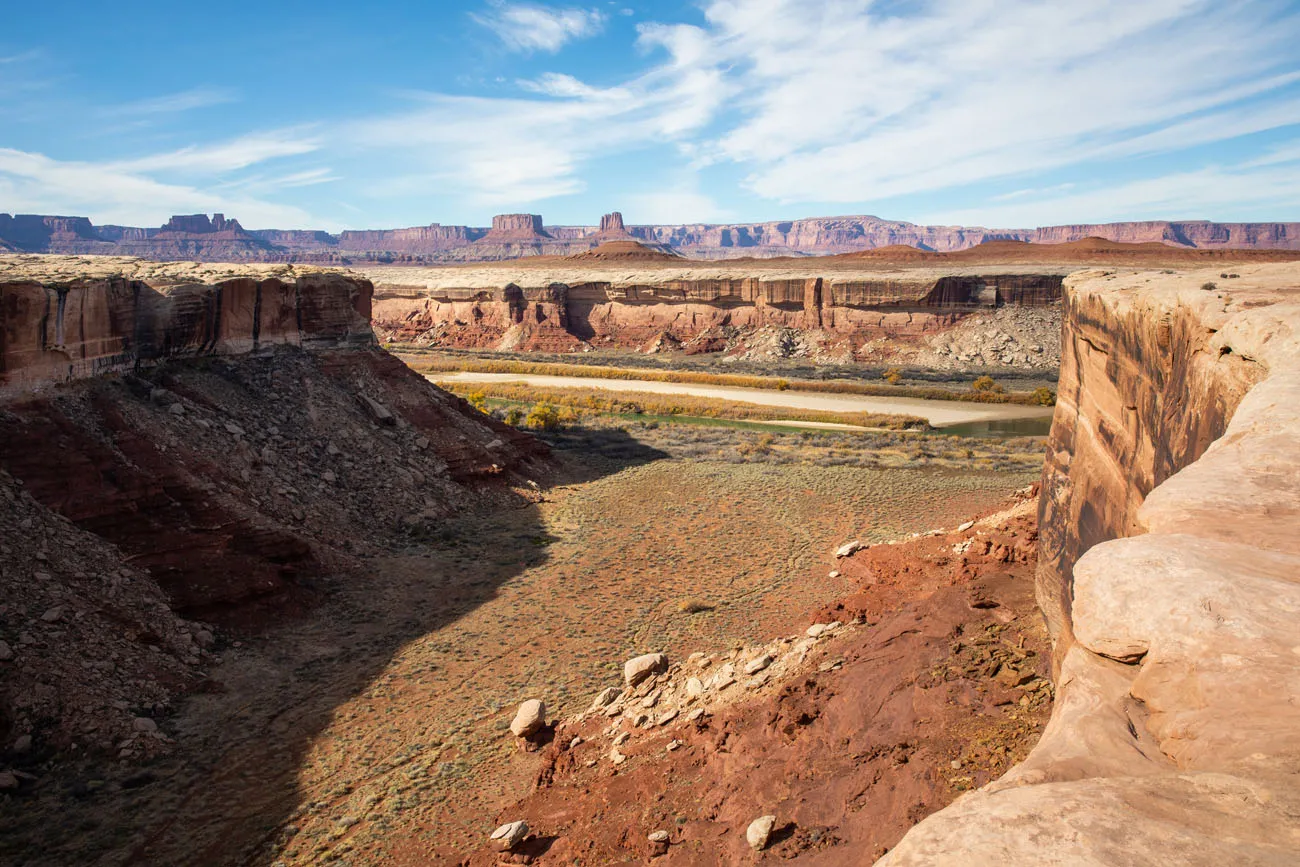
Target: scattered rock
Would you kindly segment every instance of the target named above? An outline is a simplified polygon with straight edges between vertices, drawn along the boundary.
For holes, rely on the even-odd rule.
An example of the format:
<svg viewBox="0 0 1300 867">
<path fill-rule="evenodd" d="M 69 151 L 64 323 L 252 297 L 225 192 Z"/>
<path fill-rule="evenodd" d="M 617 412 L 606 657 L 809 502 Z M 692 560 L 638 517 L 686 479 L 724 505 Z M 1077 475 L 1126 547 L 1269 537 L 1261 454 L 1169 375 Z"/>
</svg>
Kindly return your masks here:
<svg viewBox="0 0 1300 867">
<path fill-rule="evenodd" d="M 589 713 L 594 712 L 608 706 L 612 703 L 620 696 L 622 691 L 613 687 L 609 687 L 600 692 L 593 700 L 588 710 Z"/>
<path fill-rule="evenodd" d="M 776 821 L 775 815 L 765 815 L 754 820 L 748 827 L 746 833 L 746 839 L 750 847 L 756 851 L 760 851 L 766 848 Z"/>
<path fill-rule="evenodd" d="M 668 659 L 664 653 L 650 653 L 629 660 L 625 663 L 624 670 L 625 683 L 629 686 L 636 686 L 652 675 L 665 672 L 668 667 Z"/>
<path fill-rule="evenodd" d="M 147 717 L 138 717 L 132 720 L 132 727 L 136 732 L 147 733 L 153 733 L 158 731 L 156 722 L 152 719 Z"/>
<path fill-rule="evenodd" d="M 17 738 L 12 745 L 12 752 L 20 754 L 29 752 L 32 746 L 32 736 L 26 734 Z"/>
<path fill-rule="evenodd" d="M 670 722 L 678 716 L 678 710 L 674 707 L 658 718 L 657 723 L 658 726 L 663 726 Z"/>
<path fill-rule="evenodd" d="M 841 573 L 837 570 L 831 570 L 828 574 L 828 578 L 833 579 L 840 577 Z"/>
<path fill-rule="evenodd" d="M 746 675 L 753 675 L 758 673 L 769 667 L 774 660 L 770 655 L 765 654 L 752 660 L 745 666 L 744 671 Z"/>
<path fill-rule="evenodd" d="M 61 607 L 55 607 L 44 612 L 41 617 L 41 620 L 48 623 L 53 623 L 58 621 L 62 618 L 63 610 Z"/>
<path fill-rule="evenodd" d="M 382 404 L 367 395 L 361 395 L 361 400 L 364 406 L 374 421 L 379 424 L 385 426 L 395 426 L 396 420 L 392 413 Z"/>
<path fill-rule="evenodd" d="M 697 677 L 691 677 L 686 680 L 685 688 L 687 696 L 692 698 L 701 696 L 705 690 L 703 682 Z"/>
<path fill-rule="evenodd" d="M 0 641 L 0 661 L 7 661 L 13 658 L 14 654 L 10 646 L 6 642 Z"/>
<path fill-rule="evenodd" d="M 818 623 L 814 623 L 808 627 L 805 634 L 812 639 L 820 636 L 827 630 L 826 624 Z"/>
<path fill-rule="evenodd" d="M 529 829 L 524 821 L 520 820 L 500 826 L 492 833 L 490 840 L 494 847 L 500 851 L 508 851 L 520 843 L 527 837 Z"/>
<path fill-rule="evenodd" d="M 975 522 L 972 520 L 963 523 L 959 525 L 956 529 L 957 532 L 964 532 L 972 528 Z"/>
<path fill-rule="evenodd" d="M 518 737 L 528 737 L 544 727 L 546 723 L 545 706 L 542 701 L 535 699 L 530 699 L 520 705 L 510 727 L 511 732 Z"/>
<path fill-rule="evenodd" d="M 862 542 L 854 540 L 843 545 L 835 552 L 836 559 L 849 557 L 865 547 Z"/>
<path fill-rule="evenodd" d="M 670 838 L 669 832 L 665 830 L 659 830 L 649 834 L 647 839 L 651 842 L 667 842 Z"/>
<path fill-rule="evenodd" d="M 19 786 L 19 780 L 12 772 L 6 771 L 0 771 L 0 791 L 16 790 Z"/>
</svg>

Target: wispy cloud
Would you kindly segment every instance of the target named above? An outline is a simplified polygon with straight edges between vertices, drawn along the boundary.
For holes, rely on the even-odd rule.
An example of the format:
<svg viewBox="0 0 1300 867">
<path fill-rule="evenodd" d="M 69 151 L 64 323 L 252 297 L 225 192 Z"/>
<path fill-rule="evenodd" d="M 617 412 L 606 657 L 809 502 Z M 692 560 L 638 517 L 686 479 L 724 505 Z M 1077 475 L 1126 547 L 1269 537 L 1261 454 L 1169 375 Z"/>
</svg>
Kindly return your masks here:
<svg viewBox="0 0 1300 867">
<path fill-rule="evenodd" d="M 1014 204 L 936 212 L 922 217 L 926 222 L 977 224 L 995 227 L 1019 227 L 1077 223 L 1164 219 L 1267 220 L 1300 202 L 1300 174 L 1291 166 L 1272 165 L 1256 167 L 1244 163 L 1232 166 L 1210 166 L 1119 183 L 1100 183 L 1086 190 L 1064 191 L 1043 190 L 1041 194 L 1015 200 Z"/>
<path fill-rule="evenodd" d="M 249 134 L 229 141 L 207 146 L 193 146 L 131 160 L 111 163 L 112 167 L 129 172 L 159 173 L 164 172 L 185 172 L 202 175 L 230 172 L 273 159 L 310 153 L 320 148 L 319 140 L 295 131 L 290 130 Z"/>
<path fill-rule="evenodd" d="M 238 216 L 247 226 L 298 226 L 322 224 L 301 208 L 270 201 L 259 196 L 274 189 L 328 181 L 328 169 L 292 172 L 278 178 L 224 179 L 215 176 L 288 154 L 305 152 L 305 145 L 292 146 L 287 140 L 276 142 L 275 135 L 250 136 L 208 148 L 195 148 L 128 161 L 68 161 L 10 148 L 0 148 L 0 186 L 6 205 L 16 211 L 94 215 L 98 222 L 137 225 L 156 225 L 169 214 L 202 211 L 224 211 Z M 184 180 L 165 180 L 166 170 L 184 170 Z M 213 176 L 211 184 L 200 186 L 193 181 L 205 174 Z"/>
<path fill-rule="evenodd" d="M 510 50 L 525 53 L 540 51 L 555 53 L 568 42 L 596 35 L 602 30 L 606 19 L 604 13 L 596 9 L 566 8 L 555 8 L 537 4 L 496 2 L 490 5 L 490 11 L 470 14 L 471 19 L 492 31 Z"/>
<path fill-rule="evenodd" d="M 103 107 L 99 110 L 99 114 L 106 117 L 143 117 L 155 115 L 173 114 L 237 101 L 237 94 L 232 89 L 212 87 L 199 87 L 175 93 Z"/>
<path fill-rule="evenodd" d="M 581 192 L 587 187 L 583 172 L 593 159 L 624 154 L 659 143 L 684 141 L 712 118 L 733 88 L 715 71 L 696 68 L 690 60 L 695 43 L 683 34 L 669 40 L 656 33 L 654 42 L 668 50 L 668 59 L 641 76 L 610 88 L 594 87 L 567 75 L 552 74 L 522 84 L 527 95 L 512 98 L 456 97 L 439 94 L 412 95 L 415 105 L 408 111 L 349 124 L 336 138 L 364 151 L 385 150 L 393 155 L 390 164 L 408 167 L 370 186 L 371 195 L 384 196 L 401 192 L 452 195 L 478 206 L 520 206 L 544 199 Z"/>
<path fill-rule="evenodd" d="M 406 152 L 396 162 L 420 165 L 402 180 L 485 204 L 523 203 L 583 190 L 592 162 L 667 142 L 696 171 L 727 164 L 741 167 L 744 186 L 761 198 L 780 202 L 865 203 L 1097 163 L 1168 153 L 1287 126 L 1300 117 L 1300 66 L 1292 49 L 1300 37 L 1300 15 L 1282 12 L 1273 0 L 1246 0 L 1226 8 L 1212 0 L 1105 0 L 1073 6 L 1024 0 L 938 0 L 909 10 L 854 0 L 709 0 L 702 5 L 705 25 L 640 24 L 638 45 L 650 64 L 640 75 L 600 88 L 563 72 L 519 82 L 521 95 L 501 98 L 425 95 L 424 108 L 366 121 L 365 146 Z M 518 50 L 552 50 L 599 23 L 582 10 L 500 4 L 480 19 Z"/>
</svg>

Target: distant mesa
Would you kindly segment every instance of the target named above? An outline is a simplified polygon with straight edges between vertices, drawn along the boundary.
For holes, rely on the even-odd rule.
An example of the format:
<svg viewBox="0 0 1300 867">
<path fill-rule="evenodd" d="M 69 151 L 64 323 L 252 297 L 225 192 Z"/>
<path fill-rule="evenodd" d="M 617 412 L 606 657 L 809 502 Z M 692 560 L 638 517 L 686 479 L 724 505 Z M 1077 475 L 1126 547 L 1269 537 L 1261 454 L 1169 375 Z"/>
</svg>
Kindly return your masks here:
<svg viewBox="0 0 1300 867">
<path fill-rule="evenodd" d="M 632 237 L 625 227 L 622 214 L 617 211 L 602 216 L 599 229 L 595 238 L 602 240 L 614 240 L 631 239 Z"/>
<path fill-rule="evenodd" d="M 649 246 L 633 240 L 617 240 L 605 242 L 590 250 L 567 257 L 569 260 L 580 261 L 634 262 L 661 262 L 684 261 L 684 256 L 667 250 L 660 245 Z"/>
<path fill-rule="evenodd" d="M 227 220 L 222 213 L 215 213 L 210 220 L 206 214 L 172 216 L 155 237 L 159 237 L 170 234 L 194 234 L 205 235 L 223 233 L 231 236 L 252 238 L 235 219 Z"/>
<path fill-rule="evenodd" d="M 965 252 L 971 262 L 1012 254 L 1019 261 L 1077 261 L 1132 257 L 1138 245 L 1150 255 L 1198 251 L 1213 259 L 1235 250 L 1252 250 L 1262 256 L 1300 252 L 1300 223 L 1213 223 L 1206 221 L 1160 221 L 1052 226 L 1028 229 L 922 225 L 870 216 L 845 216 L 734 224 L 627 224 L 618 210 L 603 215 L 597 225 L 545 225 L 541 214 L 497 214 L 489 227 L 433 224 L 403 228 L 350 230 L 334 233 L 304 228 L 245 230 L 238 220 L 219 214 L 176 215 L 158 229 L 115 225 L 93 226 L 86 217 L 0 213 L 0 250 L 32 253 L 130 255 L 159 260 L 294 262 L 347 265 L 363 262 L 426 264 L 507 260 L 535 256 L 569 257 L 599 251 L 597 257 L 645 258 L 644 250 L 599 250 L 611 242 L 636 242 L 651 252 L 702 260 L 842 255 L 870 261 L 925 262 L 934 256 Z"/>
<path fill-rule="evenodd" d="M 493 217 L 492 226 L 488 233 L 476 243 L 489 244 L 508 242 L 552 240 L 552 236 L 545 232 L 541 215 L 531 214 L 504 214 Z"/>
</svg>

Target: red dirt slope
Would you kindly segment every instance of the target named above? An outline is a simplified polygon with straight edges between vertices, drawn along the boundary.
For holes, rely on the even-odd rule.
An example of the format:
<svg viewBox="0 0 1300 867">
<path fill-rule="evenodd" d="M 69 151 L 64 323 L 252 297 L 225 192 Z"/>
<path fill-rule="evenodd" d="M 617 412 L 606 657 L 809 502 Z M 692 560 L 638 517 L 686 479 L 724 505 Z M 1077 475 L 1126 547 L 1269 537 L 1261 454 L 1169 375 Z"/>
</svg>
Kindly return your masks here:
<svg viewBox="0 0 1300 867">
<path fill-rule="evenodd" d="M 859 621 L 816 647 L 795 675 L 689 723 L 687 710 L 671 725 L 636 728 L 616 749 L 628 758 L 617 765 L 610 759 L 614 726 L 603 712 L 559 725 L 547 752 L 535 795 L 499 813 L 500 822 L 526 820 L 534 836 L 505 857 L 485 850 L 460 863 L 608 864 L 654 862 L 664 864 L 769 863 L 798 856 L 811 864 L 866 864 L 895 844 L 914 822 L 1000 774 L 1035 742 L 1050 708 L 1046 637 L 1032 597 L 1036 534 L 1028 500 L 1014 517 L 991 526 L 868 548 L 838 566 L 863 584 L 861 592 L 816 616 L 816 622 Z M 744 832 L 753 818 L 776 814 L 776 830 L 767 850 L 755 857 L 748 849 Z M 670 833 L 666 852 L 646 838 L 660 829 Z M 642 684 L 636 695 L 656 690 L 673 672 Z M 691 659 L 681 664 L 682 679 L 701 664 Z"/>
</svg>

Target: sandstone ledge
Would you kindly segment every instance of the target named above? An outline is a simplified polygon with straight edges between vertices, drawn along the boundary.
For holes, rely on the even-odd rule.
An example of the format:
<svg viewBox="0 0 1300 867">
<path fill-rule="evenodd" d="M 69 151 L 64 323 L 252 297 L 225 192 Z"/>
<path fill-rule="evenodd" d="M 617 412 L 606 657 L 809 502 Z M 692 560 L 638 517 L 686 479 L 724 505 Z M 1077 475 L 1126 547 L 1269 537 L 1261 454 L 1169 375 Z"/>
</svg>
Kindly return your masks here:
<svg viewBox="0 0 1300 867">
<path fill-rule="evenodd" d="M 1093 525 L 1058 541 L 1060 557 L 1040 568 L 1040 598 L 1057 635 L 1058 695 L 1050 726 L 1028 759 L 1000 779 L 919 823 L 879 865 L 983 865 L 1294 864 L 1300 851 L 1300 493 L 1300 266 L 1278 265 L 1233 269 L 1242 276 L 1224 280 L 1217 270 L 1176 275 L 1148 272 L 1084 272 L 1067 279 L 1062 387 L 1044 481 L 1043 511 L 1047 519 Z M 1205 443 L 1215 412 L 1225 412 L 1222 435 Z"/>
<path fill-rule="evenodd" d="M 241 354 L 283 345 L 317 348 L 365 345 L 375 342 L 370 326 L 372 287 L 368 280 L 348 272 L 301 266 L 159 263 L 124 257 L 0 256 L 0 398 L 12 397 L 51 384 L 129 368 L 137 363 L 184 355 Z"/>
</svg>

